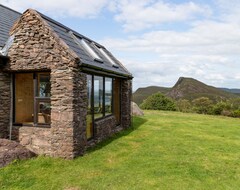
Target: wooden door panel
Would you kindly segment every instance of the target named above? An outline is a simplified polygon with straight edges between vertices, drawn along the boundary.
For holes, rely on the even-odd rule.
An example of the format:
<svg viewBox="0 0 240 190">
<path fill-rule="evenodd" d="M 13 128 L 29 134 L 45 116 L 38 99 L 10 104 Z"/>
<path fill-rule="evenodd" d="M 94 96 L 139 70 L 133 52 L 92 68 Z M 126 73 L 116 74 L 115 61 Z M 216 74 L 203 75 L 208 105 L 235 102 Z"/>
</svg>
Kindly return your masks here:
<svg viewBox="0 0 240 190">
<path fill-rule="evenodd" d="M 33 122 L 34 106 L 34 93 L 33 78 L 33 74 L 31 73 L 24 74 L 26 73 L 22 74 L 16 74 L 15 77 L 15 122 L 18 123 L 26 123 Z"/>
</svg>

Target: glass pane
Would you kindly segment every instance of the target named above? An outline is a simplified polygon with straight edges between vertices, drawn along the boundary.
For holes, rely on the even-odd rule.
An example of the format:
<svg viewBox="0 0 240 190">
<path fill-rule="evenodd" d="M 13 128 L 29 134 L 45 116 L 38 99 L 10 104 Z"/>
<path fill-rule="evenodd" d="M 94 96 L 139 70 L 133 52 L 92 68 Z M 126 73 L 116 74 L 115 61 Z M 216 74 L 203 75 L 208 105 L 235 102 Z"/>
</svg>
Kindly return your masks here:
<svg viewBox="0 0 240 190">
<path fill-rule="evenodd" d="M 50 78 L 50 74 L 39 74 L 39 97 L 50 97 L 51 87 Z"/>
<path fill-rule="evenodd" d="M 112 78 L 105 78 L 105 115 L 108 115 L 112 113 Z"/>
<path fill-rule="evenodd" d="M 99 118 L 103 116 L 102 110 L 104 109 L 102 109 L 103 105 L 103 77 L 98 76 L 94 76 L 94 116 L 95 120 L 97 118 Z"/>
<path fill-rule="evenodd" d="M 91 104 L 92 100 L 91 102 L 92 98 L 91 99 L 92 95 L 92 77 L 91 75 L 87 75 L 87 90 L 88 102 L 87 117 L 86 119 L 87 123 L 87 127 L 86 131 L 87 135 L 87 139 L 91 138 L 93 135 L 93 130 L 92 115 Z"/>
<path fill-rule="evenodd" d="M 51 120 L 51 109 L 50 100 L 49 102 L 43 101 L 39 101 L 38 104 L 38 110 L 37 117 L 38 123 L 43 124 L 50 124 Z"/>
</svg>

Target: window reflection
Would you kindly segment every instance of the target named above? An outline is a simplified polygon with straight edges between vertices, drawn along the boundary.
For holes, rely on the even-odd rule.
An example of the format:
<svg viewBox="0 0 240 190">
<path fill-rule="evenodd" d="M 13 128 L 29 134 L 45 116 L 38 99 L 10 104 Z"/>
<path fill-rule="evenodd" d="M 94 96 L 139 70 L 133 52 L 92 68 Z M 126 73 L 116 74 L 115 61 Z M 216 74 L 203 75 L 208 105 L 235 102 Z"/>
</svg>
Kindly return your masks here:
<svg viewBox="0 0 240 190">
<path fill-rule="evenodd" d="M 103 109 L 103 77 L 98 76 L 94 76 L 94 119 L 99 118 L 103 116 L 102 107 Z"/>
<path fill-rule="evenodd" d="M 51 119 L 50 114 L 51 116 L 51 107 L 50 102 L 40 101 L 38 103 L 38 116 L 37 120 L 38 118 L 38 123 L 41 124 L 50 124 Z"/>
<path fill-rule="evenodd" d="M 112 113 L 112 78 L 107 78 L 106 76 L 105 81 L 105 115 L 108 115 Z"/>
<path fill-rule="evenodd" d="M 48 74 L 39 74 L 39 97 L 50 97 L 51 88 L 50 79 L 50 75 Z"/>
<path fill-rule="evenodd" d="M 92 111 L 91 107 L 92 103 L 92 77 L 91 75 L 87 75 L 87 90 L 88 102 L 87 117 L 86 119 L 87 123 L 86 134 L 87 132 L 87 139 L 91 139 L 89 138 L 93 137 L 93 128 L 92 115 Z"/>
</svg>

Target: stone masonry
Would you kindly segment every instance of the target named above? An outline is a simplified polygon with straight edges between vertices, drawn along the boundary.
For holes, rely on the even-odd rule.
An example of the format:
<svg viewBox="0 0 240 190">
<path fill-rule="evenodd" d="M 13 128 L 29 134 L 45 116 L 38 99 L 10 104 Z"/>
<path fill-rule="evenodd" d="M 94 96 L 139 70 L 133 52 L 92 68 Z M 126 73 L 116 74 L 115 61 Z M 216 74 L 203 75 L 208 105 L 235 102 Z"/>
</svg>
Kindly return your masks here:
<svg viewBox="0 0 240 190">
<path fill-rule="evenodd" d="M 0 138 L 8 138 L 9 133 L 9 129 L 10 107 L 11 98 L 10 100 L 11 95 L 10 90 L 10 75 L 7 73 L 3 73 L 3 72 L 0 68 Z"/>
<path fill-rule="evenodd" d="M 44 71 L 51 71 L 51 127 L 44 130 L 45 138 L 43 138 L 37 143 L 31 143 L 33 140 L 32 136 L 42 136 L 43 130 L 39 130 L 38 128 L 19 130 L 20 143 L 22 143 L 30 149 L 39 154 L 43 153 L 55 157 L 72 158 L 76 156 L 73 151 L 75 146 L 80 147 L 73 138 L 74 127 L 85 120 L 84 115 L 77 115 L 74 105 L 74 102 L 79 102 L 79 97 L 75 96 L 75 94 L 77 88 L 76 73 L 79 73 L 78 57 L 68 47 L 52 30 L 48 24 L 44 21 L 38 13 L 33 10 L 27 10 L 22 16 L 12 29 L 11 34 L 15 36 L 14 42 L 9 50 L 10 62 L 4 70 L 9 72 Z M 84 152 L 83 148 L 78 153 L 79 154 Z M 47 146 L 42 146 L 43 143 Z M 29 135 L 23 135 L 27 133 Z M 84 138 L 83 141 L 87 141 Z M 51 144 L 49 149 L 49 143 Z"/>
</svg>

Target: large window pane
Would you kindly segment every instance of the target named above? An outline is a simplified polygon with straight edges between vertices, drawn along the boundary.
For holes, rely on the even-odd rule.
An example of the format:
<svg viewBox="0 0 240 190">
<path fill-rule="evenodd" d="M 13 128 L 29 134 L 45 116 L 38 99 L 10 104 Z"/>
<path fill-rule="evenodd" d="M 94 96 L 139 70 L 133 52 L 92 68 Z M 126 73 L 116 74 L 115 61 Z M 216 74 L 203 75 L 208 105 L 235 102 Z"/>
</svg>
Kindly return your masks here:
<svg viewBox="0 0 240 190">
<path fill-rule="evenodd" d="M 49 101 L 38 101 L 37 104 L 38 104 L 37 117 L 38 115 L 37 120 L 38 124 L 50 124 L 51 120 L 51 106 Z"/>
<path fill-rule="evenodd" d="M 38 84 L 39 88 L 39 92 L 38 96 L 41 97 L 50 97 L 51 87 L 50 78 L 50 74 L 39 74 L 39 80 Z"/>
<path fill-rule="evenodd" d="M 105 115 L 108 115 L 112 113 L 112 78 L 107 78 L 106 76 L 105 81 Z"/>
<path fill-rule="evenodd" d="M 98 76 L 94 76 L 94 119 L 99 118 L 103 116 L 103 110 L 102 112 L 103 104 L 103 77 Z"/>
<path fill-rule="evenodd" d="M 87 90 L 88 102 L 87 117 L 86 119 L 87 123 L 87 127 L 86 131 L 87 135 L 87 139 L 91 138 L 93 135 L 93 129 L 92 114 L 92 105 L 91 107 L 92 103 L 92 75 L 87 75 Z"/>
</svg>

